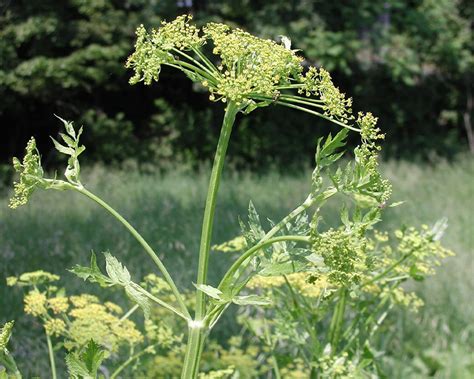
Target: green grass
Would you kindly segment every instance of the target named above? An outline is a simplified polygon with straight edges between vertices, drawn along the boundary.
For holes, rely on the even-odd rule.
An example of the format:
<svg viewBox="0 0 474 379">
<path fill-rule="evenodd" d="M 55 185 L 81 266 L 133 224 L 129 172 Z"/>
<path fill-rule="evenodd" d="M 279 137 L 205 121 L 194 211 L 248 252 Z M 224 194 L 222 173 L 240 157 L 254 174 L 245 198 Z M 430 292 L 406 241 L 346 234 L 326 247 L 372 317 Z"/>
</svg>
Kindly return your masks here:
<svg viewBox="0 0 474 379">
<path fill-rule="evenodd" d="M 441 163 L 435 166 L 422 166 L 397 162 L 383 164 L 383 170 L 394 184 L 393 201 L 407 200 L 403 206 L 387 210 L 383 227 L 392 229 L 402 224 L 412 225 L 431 224 L 441 217 L 447 217 L 450 223 L 443 242 L 458 254 L 439 269 L 439 274 L 415 287 L 427 305 L 416 315 L 402 310 L 395 315 L 394 337 L 387 347 L 391 353 L 384 362 L 394 378 L 425 377 L 434 372 L 441 378 L 462 378 L 474 369 L 472 356 L 474 319 L 472 300 L 474 274 L 473 259 L 474 248 L 473 231 L 474 160 L 470 157 L 464 157 L 453 164 Z M 69 293 L 95 290 L 94 286 L 86 284 L 65 271 L 76 263 L 87 263 L 92 249 L 97 252 L 109 250 L 124 262 L 137 279 L 152 268 L 148 258 L 120 225 L 96 206 L 76 193 L 36 192 L 29 206 L 15 211 L 9 210 L 4 199 L 0 203 L 0 321 L 18 319 L 14 347 L 20 366 L 26 365 L 33 370 L 44 370 L 47 363 L 46 351 L 36 338 L 39 328 L 31 319 L 21 315 L 21 296 L 19 292 L 5 287 L 5 277 L 41 268 L 61 275 Z M 165 175 L 142 175 L 131 172 L 108 172 L 105 168 L 96 167 L 86 171 L 84 182 L 128 218 L 156 249 L 181 286 L 190 287 L 196 277 L 191 268 L 197 267 L 200 227 L 208 173 L 198 174 L 176 172 Z M 245 217 L 249 199 L 253 201 L 262 218 L 279 219 L 303 199 L 308 190 L 310 171 L 306 175 L 286 176 L 273 172 L 263 176 L 242 173 L 226 175 L 219 197 L 214 236 L 215 244 L 231 238 L 239 233 L 238 216 Z M 210 278 L 215 284 L 229 263 L 229 256 L 217 254 L 211 259 Z M 336 213 L 337 203 L 329 203 L 327 214 L 329 224 Z M 109 298 L 122 301 L 120 293 L 111 293 Z M 219 334 L 232 329 L 226 326 L 215 332 Z"/>
</svg>

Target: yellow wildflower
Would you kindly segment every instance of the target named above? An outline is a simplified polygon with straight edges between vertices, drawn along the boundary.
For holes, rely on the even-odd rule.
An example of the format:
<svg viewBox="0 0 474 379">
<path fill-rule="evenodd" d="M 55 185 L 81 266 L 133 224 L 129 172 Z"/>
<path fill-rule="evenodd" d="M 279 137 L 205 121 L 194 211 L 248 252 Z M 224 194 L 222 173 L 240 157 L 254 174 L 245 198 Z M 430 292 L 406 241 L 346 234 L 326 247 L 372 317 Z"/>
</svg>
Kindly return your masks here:
<svg viewBox="0 0 474 379">
<path fill-rule="evenodd" d="M 68 298 L 63 296 L 59 296 L 52 298 L 48 299 L 48 308 L 52 310 L 55 314 L 63 313 L 67 311 L 69 306 L 68 302 Z"/>
<path fill-rule="evenodd" d="M 47 313 L 46 304 L 47 299 L 45 295 L 37 290 L 33 290 L 26 295 L 24 299 L 24 305 L 25 303 L 24 309 L 25 313 L 38 317 Z"/>
<path fill-rule="evenodd" d="M 116 304 L 111 302 L 105 302 L 105 307 L 110 311 L 117 314 L 122 314 L 123 312 L 122 308 Z"/>
<path fill-rule="evenodd" d="M 73 305 L 78 308 L 83 308 L 87 306 L 88 304 L 93 303 L 98 303 L 99 301 L 97 297 L 92 295 L 86 294 L 82 294 L 78 296 L 72 296 L 71 295 L 70 300 Z"/>
<path fill-rule="evenodd" d="M 15 286 L 17 284 L 18 280 L 18 278 L 13 276 L 12 277 L 8 277 L 6 278 L 6 282 L 7 286 Z"/>
<path fill-rule="evenodd" d="M 51 320 L 47 320 L 44 324 L 45 329 L 47 334 L 51 336 L 58 336 L 62 334 L 66 329 L 66 325 L 64 321 L 60 319 L 49 319 Z"/>
</svg>

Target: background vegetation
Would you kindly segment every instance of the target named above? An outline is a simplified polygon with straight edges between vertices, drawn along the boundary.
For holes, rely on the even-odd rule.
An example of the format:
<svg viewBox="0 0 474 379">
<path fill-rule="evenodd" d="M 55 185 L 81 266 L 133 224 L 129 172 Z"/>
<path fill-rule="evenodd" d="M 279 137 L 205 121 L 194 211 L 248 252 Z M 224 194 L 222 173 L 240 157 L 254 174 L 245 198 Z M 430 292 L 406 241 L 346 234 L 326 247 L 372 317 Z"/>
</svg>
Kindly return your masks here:
<svg viewBox="0 0 474 379">
<path fill-rule="evenodd" d="M 218 109 L 199 90 L 189 91 L 192 84 L 182 75 L 171 70 L 163 70 L 160 84 L 149 87 L 127 85 L 129 76 L 124 67 L 125 59 L 133 49 L 134 31 L 138 24 L 156 28 L 162 19 L 173 19 L 176 15 L 188 12 L 195 14 L 196 22 L 223 21 L 244 28 L 258 35 L 274 39 L 283 34 L 292 37 L 292 48 L 301 49 L 309 64 L 321 65 L 332 72 L 337 86 L 356 99 L 355 110 L 370 110 L 379 117 L 388 141 L 384 149 L 388 156 L 412 159 L 433 157 L 433 153 L 448 157 L 469 147 L 474 150 L 472 119 L 474 104 L 472 87 L 474 61 L 473 56 L 472 20 L 474 7 L 468 0 L 369 0 L 336 2 L 299 0 L 252 1 L 142 0 L 73 0 L 17 1 L 5 0 L 0 7 L 0 122 L 4 127 L 0 147 L 0 160 L 4 162 L 12 156 L 20 153 L 30 135 L 36 135 L 47 164 L 53 164 L 48 135 L 57 133 L 58 125 L 52 117 L 53 112 L 87 127 L 84 144 L 90 147 L 87 157 L 95 162 L 117 163 L 132 159 L 165 167 L 178 159 L 194 165 L 212 155 L 221 118 Z M 311 161 L 316 136 L 327 132 L 327 124 L 292 112 L 271 107 L 240 122 L 229 157 L 238 166 L 261 168 L 270 162 L 281 167 Z"/>
</svg>

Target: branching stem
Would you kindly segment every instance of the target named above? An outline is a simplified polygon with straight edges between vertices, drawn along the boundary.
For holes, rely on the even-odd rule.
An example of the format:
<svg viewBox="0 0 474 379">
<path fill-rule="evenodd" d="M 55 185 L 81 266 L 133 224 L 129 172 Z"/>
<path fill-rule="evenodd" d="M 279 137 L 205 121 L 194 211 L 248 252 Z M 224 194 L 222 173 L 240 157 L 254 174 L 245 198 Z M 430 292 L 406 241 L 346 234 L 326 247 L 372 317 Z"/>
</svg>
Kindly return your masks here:
<svg viewBox="0 0 474 379">
<path fill-rule="evenodd" d="M 86 196 L 104 208 L 122 224 L 133 236 L 137 240 L 154 262 L 163 275 L 165 281 L 167 282 L 178 302 L 183 314 L 188 318 L 192 318 L 191 317 L 182 297 L 182 296 L 166 268 L 160 259 L 151 247 L 139 233 L 129 222 L 107 203 L 83 187 L 72 186 L 73 189 Z"/>
</svg>

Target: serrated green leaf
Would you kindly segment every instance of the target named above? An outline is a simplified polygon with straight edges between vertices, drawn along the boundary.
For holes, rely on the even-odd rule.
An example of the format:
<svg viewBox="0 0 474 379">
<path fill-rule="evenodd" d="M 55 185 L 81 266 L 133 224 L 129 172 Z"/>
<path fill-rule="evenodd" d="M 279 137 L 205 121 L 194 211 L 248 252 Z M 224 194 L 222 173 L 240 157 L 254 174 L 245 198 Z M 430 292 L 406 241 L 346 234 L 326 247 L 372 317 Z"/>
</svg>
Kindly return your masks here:
<svg viewBox="0 0 474 379">
<path fill-rule="evenodd" d="M 100 365 L 105 358 L 105 352 L 95 341 L 91 339 L 88 343 L 84 351 L 81 355 L 81 360 L 86 366 L 90 374 L 94 377 L 96 377 L 98 369 Z"/>
<path fill-rule="evenodd" d="M 203 284 L 194 284 L 195 287 L 202 292 L 203 292 L 210 297 L 213 298 L 217 300 L 222 300 L 221 295 L 223 294 L 222 291 L 216 288 L 209 285 Z"/>
<path fill-rule="evenodd" d="M 343 152 L 335 152 L 339 148 L 345 146 L 346 142 L 345 140 L 349 131 L 345 128 L 340 131 L 334 137 L 330 134 L 326 139 L 325 143 L 321 146 L 322 138 L 318 139 L 317 146 L 316 154 L 315 156 L 316 164 L 319 168 L 323 168 L 332 164 L 342 157 Z"/>
<path fill-rule="evenodd" d="M 97 283 L 104 287 L 109 286 L 113 284 L 109 278 L 101 272 L 97 264 L 96 257 L 95 253 L 93 251 L 91 255 L 90 267 L 86 267 L 78 265 L 75 265 L 72 269 L 68 270 L 84 280 L 85 281 L 87 280 L 93 283 Z"/>
<path fill-rule="evenodd" d="M 52 137 L 50 137 L 53 142 L 54 145 L 57 150 L 62 153 L 70 156 L 74 155 L 74 149 L 70 148 L 71 147 L 66 147 L 62 145 Z"/>
<path fill-rule="evenodd" d="M 72 122 L 66 120 L 62 118 L 55 114 L 53 115 L 62 121 L 67 132 L 71 137 L 76 138 L 76 136 L 74 128 Z"/>
<path fill-rule="evenodd" d="M 143 289 L 139 285 L 133 282 L 131 282 L 124 287 L 127 295 L 132 301 L 139 305 L 143 312 L 144 312 L 145 318 L 149 318 L 151 312 L 152 304 L 150 300 L 140 289 Z"/>
<path fill-rule="evenodd" d="M 125 266 L 121 263 L 113 256 L 109 252 L 105 252 L 104 254 L 106 261 L 106 270 L 109 277 L 113 283 L 123 286 L 127 286 L 131 281 L 131 277 L 129 272 Z"/>
<path fill-rule="evenodd" d="M 86 149 L 84 145 L 80 145 L 82 146 L 77 147 L 76 152 L 76 157 L 78 157 L 81 153 L 85 151 Z"/>
<path fill-rule="evenodd" d="M 355 201 L 359 207 L 364 208 L 368 208 L 377 207 L 379 203 L 376 199 L 371 196 L 366 195 L 358 193 L 354 193 L 353 196 Z"/>
<path fill-rule="evenodd" d="M 69 373 L 70 377 L 74 379 L 95 379 L 89 372 L 85 363 L 81 361 L 80 357 L 75 353 L 67 354 L 65 359 L 67 368 Z"/>
<path fill-rule="evenodd" d="M 75 149 L 76 143 L 71 137 L 63 133 L 59 133 L 59 134 L 63 140 L 67 145 L 73 149 Z"/>
</svg>

